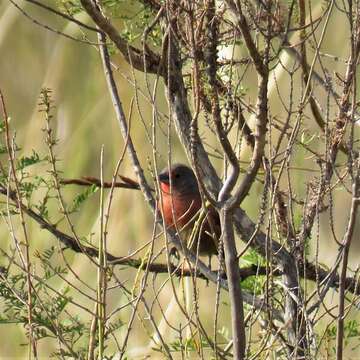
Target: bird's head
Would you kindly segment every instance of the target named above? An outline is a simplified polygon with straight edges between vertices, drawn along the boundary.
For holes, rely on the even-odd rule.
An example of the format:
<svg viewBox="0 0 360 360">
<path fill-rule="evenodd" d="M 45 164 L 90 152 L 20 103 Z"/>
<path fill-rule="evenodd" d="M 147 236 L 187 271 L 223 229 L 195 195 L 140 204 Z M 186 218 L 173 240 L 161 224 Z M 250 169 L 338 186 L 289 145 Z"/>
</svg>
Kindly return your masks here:
<svg viewBox="0 0 360 360">
<path fill-rule="evenodd" d="M 194 173 L 191 168 L 185 165 L 181 164 L 173 164 L 170 169 L 166 168 L 161 171 L 159 175 L 159 180 L 161 189 L 163 193 L 170 193 L 170 183 L 172 186 L 172 193 L 175 195 L 184 195 L 196 193 L 199 193 L 197 180 Z"/>
</svg>

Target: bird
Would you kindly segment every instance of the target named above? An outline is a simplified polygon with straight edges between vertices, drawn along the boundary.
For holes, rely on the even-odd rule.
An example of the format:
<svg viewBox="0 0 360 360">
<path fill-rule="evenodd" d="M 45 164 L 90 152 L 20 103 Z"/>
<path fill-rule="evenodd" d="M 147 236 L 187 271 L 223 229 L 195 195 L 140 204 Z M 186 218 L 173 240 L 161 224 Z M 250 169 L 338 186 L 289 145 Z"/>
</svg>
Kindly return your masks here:
<svg viewBox="0 0 360 360">
<path fill-rule="evenodd" d="M 221 229 L 219 216 L 216 210 L 212 207 L 207 207 L 205 213 L 202 212 L 202 200 L 196 176 L 191 168 L 183 164 L 176 163 L 169 168 L 165 168 L 158 174 L 158 179 L 161 195 L 158 201 L 158 208 L 163 219 L 164 224 L 167 229 L 175 229 L 178 233 L 185 246 L 192 252 L 201 256 L 208 256 L 209 260 L 209 268 L 211 268 L 211 257 L 218 254 L 218 245 L 221 233 Z M 168 320 L 173 317 L 178 320 L 183 318 L 183 309 L 179 314 L 179 299 L 184 299 L 186 309 L 189 315 L 192 313 L 194 285 L 188 276 L 181 284 L 178 289 L 178 296 L 173 296 L 168 305 L 165 314 L 158 327 L 160 334 L 169 333 Z M 148 347 L 155 347 L 157 338 L 155 334 Z M 184 322 L 189 319 L 185 317 Z"/>
<path fill-rule="evenodd" d="M 164 223 L 167 228 L 175 228 L 188 249 L 201 256 L 210 256 L 218 254 L 218 245 L 221 232 L 220 220 L 217 212 L 213 207 L 209 206 L 206 211 L 205 215 L 201 215 L 202 201 L 197 180 L 195 175 L 192 169 L 184 164 L 176 163 L 169 168 L 167 167 L 160 172 L 158 178 L 162 195 L 158 202 L 158 207 L 161 213 Z"/>
</svg>

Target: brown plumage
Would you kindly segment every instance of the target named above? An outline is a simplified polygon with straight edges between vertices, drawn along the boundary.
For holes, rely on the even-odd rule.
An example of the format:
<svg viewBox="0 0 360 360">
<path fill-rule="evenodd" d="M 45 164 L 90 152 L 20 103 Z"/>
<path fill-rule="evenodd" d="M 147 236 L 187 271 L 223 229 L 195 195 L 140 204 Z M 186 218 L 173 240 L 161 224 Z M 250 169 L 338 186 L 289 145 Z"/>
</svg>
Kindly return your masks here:
<svg viewBox="0 0 360 360">
<path fill-rule="evenodd" d="M 180 232 L 182 238 L 186 243 L 187 247 L 191 250 L 196 253 L 199 245 L 199 255 L 212 255 L 217 254 L 217 250 L 218 240 L 221 233 L 220 222 L 218 214 L 214 208 L 210 207 L 207 212 L 200 226 L 198 226 L 195 236 L 191 236 L 193 232 L 193 228 L 199 216 L 202 203 L 196 178 L 192 170 L 188 167 L 182 164 L 174 164 L 169 171 L 166 167 L 159 175 L 159 179 L 162 196 L 162 203 L 159 199 L 159 207 L 165 223 L 168 228 L 176 227 Z M 192 243 L 188 245 L 190 236 Z"/>
</svg>

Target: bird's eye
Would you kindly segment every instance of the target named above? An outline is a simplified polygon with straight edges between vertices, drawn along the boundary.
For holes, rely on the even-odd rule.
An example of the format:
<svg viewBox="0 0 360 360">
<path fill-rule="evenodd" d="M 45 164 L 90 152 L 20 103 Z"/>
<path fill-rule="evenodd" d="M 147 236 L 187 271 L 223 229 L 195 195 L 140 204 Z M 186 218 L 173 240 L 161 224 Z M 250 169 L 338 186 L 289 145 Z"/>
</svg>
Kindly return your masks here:
<svg viewBox="0 0 360 360">
<path fill-rule="evenodd" d="M 177 172 L 175 175 L 175 178 L 179 178 L 180 176 L 179 172 L 178 174 Z"/>
</svg>

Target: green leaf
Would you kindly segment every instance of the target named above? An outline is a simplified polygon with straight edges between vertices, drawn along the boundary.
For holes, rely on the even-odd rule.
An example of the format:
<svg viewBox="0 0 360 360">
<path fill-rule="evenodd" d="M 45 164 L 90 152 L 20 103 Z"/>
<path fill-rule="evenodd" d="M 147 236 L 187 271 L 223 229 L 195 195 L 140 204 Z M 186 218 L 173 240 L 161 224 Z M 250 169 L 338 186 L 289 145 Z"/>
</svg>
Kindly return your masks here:
<svg viewBox="0 0 360 360">
<path fill-rule="evenodd" d="M 32 155 L 30 156 L 26 156 L 22 157 L 17 161 L 17 165 L 16 166 L 17 170 L 22 170 L 27 167 L 38 163 L 42 161 L 44 159 L 41 159 L 38 153 L 36 153 L 33 149 Z"/>
<path fill-rule="evenodd" d="M 85 191 L 77 195 L 76 196 L 73 201 L 73 203 L 69 211 L 71 213 L 78 211 L 82 204 L 92 195 L 97 192 L 98 188 L 96 185 L 91 185 L 93 186 L 88 187 Z"/>
</svg>

